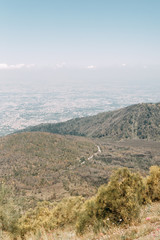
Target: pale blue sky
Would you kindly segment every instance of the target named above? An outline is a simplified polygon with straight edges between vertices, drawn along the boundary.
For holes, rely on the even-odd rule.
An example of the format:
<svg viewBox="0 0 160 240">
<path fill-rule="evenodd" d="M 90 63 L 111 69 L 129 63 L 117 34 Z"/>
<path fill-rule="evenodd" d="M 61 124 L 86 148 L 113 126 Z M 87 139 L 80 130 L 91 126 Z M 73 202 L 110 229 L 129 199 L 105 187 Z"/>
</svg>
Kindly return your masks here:
<svg viewBox="0 0 160 240">
<path fill-rule="evenodd" d="M 45 77 L 57 79 L 74 78 L 78 75 L 78 78 L 102 78 L 127 79 L 131 78 L 151 80 L 151 77 L 159 81 L 160 76 L 160 0 L 13 0 L 0 0 L 0 79 L 5 78 L 39 78 Z"/>
</svg>

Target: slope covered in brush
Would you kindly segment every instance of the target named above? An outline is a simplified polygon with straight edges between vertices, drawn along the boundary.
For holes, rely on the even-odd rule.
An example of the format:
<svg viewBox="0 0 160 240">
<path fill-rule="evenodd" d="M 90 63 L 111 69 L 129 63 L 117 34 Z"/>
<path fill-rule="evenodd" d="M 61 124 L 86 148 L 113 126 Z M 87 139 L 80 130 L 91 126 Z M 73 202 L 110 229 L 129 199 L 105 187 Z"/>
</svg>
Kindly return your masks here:
<svg viewBox="0 0 160 240">
<path fill-rule="evenodd" d="M 95 165 L 92 161 L 88 161 L 88 158 L 97 152 L 97 145 L 91 140 L 86 138 L 74 136 L 64 136 L 47 133 L 34 132 L 32 133 L 19 133 L 0 138 L 0 161 L 1 165 L 0 172 L 0 181 L 13 186 L 18 194 L 25 197 L 29 197 L 39 199 L 60 199 L 67 196 L 76 195 L 91 196 L 95 191 L 97 186 L 105 182 L 107 178 L 107 166 L 102 169 L 100 164 Z"/>
<path fill-rule="evenodd" d="M 64 135 L 68 134 L 69 135 L 75 135 L 92 137 L 97 138 L 105 137 L 115 139 L 117 140 L 129 138 L 130 139 L 147 139 L 160 140 L 160 103 L 155 104 L 140 104 L 134 105 L 114 111 L 110 112 L 101 113 L 97 115 L 81 118 L 74 119 L 64 122 L 53 124 L 42 124 L 24 129 L 23 131 L 36 131 L 56 133 Z"/>
</svg>

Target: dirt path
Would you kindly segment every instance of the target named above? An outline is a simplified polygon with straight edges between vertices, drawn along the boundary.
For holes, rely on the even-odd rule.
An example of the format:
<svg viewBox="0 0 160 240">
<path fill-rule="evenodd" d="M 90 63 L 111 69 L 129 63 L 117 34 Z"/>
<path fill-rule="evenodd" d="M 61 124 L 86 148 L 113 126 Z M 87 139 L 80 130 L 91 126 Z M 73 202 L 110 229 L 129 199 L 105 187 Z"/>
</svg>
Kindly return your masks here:
<svg viewBox="0 0 160 240">
<path fill-rule="evenodd" d="M 97 156 L 100 152 L 101 154 L 101 150 L 99 145 L 97 145 L 98 151 L 89 157 L 88 160 L 90 160 L 95 156 Z"/>
</svg>

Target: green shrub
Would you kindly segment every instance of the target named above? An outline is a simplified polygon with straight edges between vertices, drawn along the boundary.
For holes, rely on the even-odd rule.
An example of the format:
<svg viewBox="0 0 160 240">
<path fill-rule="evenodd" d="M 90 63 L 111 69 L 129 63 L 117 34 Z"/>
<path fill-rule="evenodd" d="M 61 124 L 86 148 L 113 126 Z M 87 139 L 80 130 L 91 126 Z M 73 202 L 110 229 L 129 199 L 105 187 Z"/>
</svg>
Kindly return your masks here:
<svg viewBox="0 0 160 240">
<path fill-rule="evenodd" d="M 123 168 L 116 171 L 112 176 L 110 182 L 106 185 L 100 187 L 96 196 L 92 199 L 86 202 L 84 205 L 80 215 L 79 216 L 76 227 L 77 233 L 83 233 L 83 231 L 90 226 L 97 231 L 99 227 L 104 226 L 109 226 L 110 223 L 114 223 L 119 224 L 123 222 L 125 223 L 129 223 L 138 217 L 140 212 L 140 206 L 144 203 L 145 199 L 145 194 L 146 190 L 143 181 L 142 177 L 136 173 L 131 173 L 127 168 Z"/>
<path fill-rule="evenodd" d="M 11 189 L 10 189 L 6 186 L 4 184 L 0 184 L 0 228 L 4 231 L 10 232 L 15 234 L 18 232 L 18 228 L 17 223 L 19 216 L 19 211 L 17 206 L 15 205 L 14 200 L 13 198 Z"/>
<path fill-rule="evenodd" d="M 79 213 L 79 214 L 76 225 L 76 232 L 79 234 L 83 233 L 85 229 L 89 227 L 91 225 L 96 228 L 97 222 L 96 213 L 97 211 L 95 201 L 95 197 L 94 197 L 90 199 L 85 202 L 80 212 Z"/>
<path fill-rule="evenodd" d="M 150 174 L 147 179 L 147 193 L 149 197 L 150 197 L 152 201 L 160 201 L 160 167 L 158 166 L 152 166 L 150 169 Z"/>
<path fill-rule="evenodd" d="M 109 185 L 100 187 L 96 199 L 97 210 L 98 208 L 97 217 L 100 218 L 104 218 L 109 217 L 111 221 L 116 222 L 124 222 L 128 223 L 134 219 L 139 215 L 139 211 L 140 207 L 144 201 L 145 188 L 142 177 L 139 174 L 135 173 L 131 173 L 127 168 L 123 168 L 118 170 L 112 175 Z"/>
<path fill-rule="evenodd" d="M 64 227 L 64 225 L 73 224 L 75 225 L 76 219 L 77 221 L 78 214 L 84 202 L 84 198 L 82 197 L 71 197 L 67 199 L 64 199 L 59 203 L 57 205 L 53 210 L 49 220 L 49 226 L 48 224 L 49 229 L 51 226 L 53 229 L 57 227 Z M 52 222 L 52 225 L 50 225 L 50 222 Z"/>
<path fill-rule="evenodd" d="M 21 235 L 25 235 L 28 232 L 35 232 L 41 228 L 43 227 L 46 231 L 52 230 L 59 227 L 63 227 L 64 225 L 75 224 L 78 214 L 78 212 L 85 200 L 81 197 L 71 197 L 67 199 L 64 199 L 60 202 L 56 204 L 51 204 L 47 202 L 45 202 L 39 203 L 35 209 L 30 209 L 24 216 L 23 215 L 19 221 L 19 226 L 21 234 Z"/>
</svg>

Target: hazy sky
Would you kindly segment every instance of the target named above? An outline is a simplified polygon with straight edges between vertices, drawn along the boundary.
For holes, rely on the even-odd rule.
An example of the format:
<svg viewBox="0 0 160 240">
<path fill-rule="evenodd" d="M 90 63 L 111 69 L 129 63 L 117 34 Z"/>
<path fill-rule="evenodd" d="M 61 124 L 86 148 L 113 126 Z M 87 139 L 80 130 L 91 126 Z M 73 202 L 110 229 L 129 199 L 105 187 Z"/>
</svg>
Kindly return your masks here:
<svg viewBox="0 0 160 240">
<path fill-rule="evenodd" d="M 160 0 L 4 0 L 0 0 L 0 80 L 5 79 L 44 79 L 44 78 L 52 80 L 81 79 L 85 80 L 90 79 L 109 79 L 114 80 L 123 79 L 159 81 L 160 77 Z"/>
</svg>

